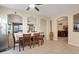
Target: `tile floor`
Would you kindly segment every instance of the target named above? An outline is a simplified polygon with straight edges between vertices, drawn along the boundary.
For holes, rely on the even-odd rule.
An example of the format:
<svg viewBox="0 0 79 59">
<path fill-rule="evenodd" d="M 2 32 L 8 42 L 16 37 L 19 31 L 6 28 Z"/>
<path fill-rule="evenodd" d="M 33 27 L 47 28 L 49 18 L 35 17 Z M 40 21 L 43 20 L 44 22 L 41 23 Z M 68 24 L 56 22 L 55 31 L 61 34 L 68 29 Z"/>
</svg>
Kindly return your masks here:
<svg viewBox="0 0 79 59">
<path fill-rule="evenodd" d="M 57 40 L 45 40 L 44 45 L 40 46 L 35 46 L 35 47 L 31 49 L 27 46 L 24 51 L 19 52 L 18 48 L 17 46 L 15 50 L 11 49 L 7 51 L 1 52 L 1 54 L 78 54 L 79 52 L 79 47 L 77 47 L 70 45 L 67 44 L 67 38 L 59 38 L 59 40 L 55 41 Z"/>
</svg>

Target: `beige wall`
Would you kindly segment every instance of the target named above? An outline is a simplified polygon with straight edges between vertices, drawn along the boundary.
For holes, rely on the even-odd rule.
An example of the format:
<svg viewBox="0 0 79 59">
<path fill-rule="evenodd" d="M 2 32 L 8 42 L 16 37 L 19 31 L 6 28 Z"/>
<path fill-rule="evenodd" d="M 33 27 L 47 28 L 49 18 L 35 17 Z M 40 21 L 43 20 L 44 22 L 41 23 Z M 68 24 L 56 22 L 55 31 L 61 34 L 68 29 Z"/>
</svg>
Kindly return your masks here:
<svg viewBox="0 0 79 59">
<path fill-rule="evenodd" d="M 16 15 L 13 14 L 12 14 L 8 15 L 9 24 L 10 23 L 22 23 L 22 17 L 15 14 Z"/>
</svg>

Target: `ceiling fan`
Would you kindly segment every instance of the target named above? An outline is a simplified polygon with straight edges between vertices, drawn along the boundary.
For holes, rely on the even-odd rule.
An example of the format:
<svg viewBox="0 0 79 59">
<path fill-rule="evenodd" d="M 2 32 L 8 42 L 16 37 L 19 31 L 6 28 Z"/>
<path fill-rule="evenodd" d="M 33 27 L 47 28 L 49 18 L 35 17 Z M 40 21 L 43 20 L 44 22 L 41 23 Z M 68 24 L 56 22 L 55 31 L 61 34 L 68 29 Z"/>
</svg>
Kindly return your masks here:
<svg viewBox="0 0 79 59">
<path fill-rule="evenodd" d="M 32 8 L 38 11 L 39 11 L 39 8 L 35 6 L 40 5 L 44 5 L 42 4 L 30 4 L 27 8 L 26 10 L 28 11 Z"/>
</svg>

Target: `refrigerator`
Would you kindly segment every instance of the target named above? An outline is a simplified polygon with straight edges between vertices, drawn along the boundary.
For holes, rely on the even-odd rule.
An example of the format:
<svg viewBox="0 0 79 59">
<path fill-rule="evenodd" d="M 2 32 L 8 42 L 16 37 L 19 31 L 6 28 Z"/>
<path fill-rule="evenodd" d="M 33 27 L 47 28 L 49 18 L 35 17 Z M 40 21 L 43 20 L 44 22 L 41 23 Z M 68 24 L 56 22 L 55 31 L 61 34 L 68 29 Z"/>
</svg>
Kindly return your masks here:
<svg viewBox="0 0 79 59">
<path fill-rule="evenodd" d="M 4 51 L 8 49 L 8 39 L 7 26 L 7 21 L 3 20 L 5 19 L 0 19 L 0 52 Z"/>
</svg>

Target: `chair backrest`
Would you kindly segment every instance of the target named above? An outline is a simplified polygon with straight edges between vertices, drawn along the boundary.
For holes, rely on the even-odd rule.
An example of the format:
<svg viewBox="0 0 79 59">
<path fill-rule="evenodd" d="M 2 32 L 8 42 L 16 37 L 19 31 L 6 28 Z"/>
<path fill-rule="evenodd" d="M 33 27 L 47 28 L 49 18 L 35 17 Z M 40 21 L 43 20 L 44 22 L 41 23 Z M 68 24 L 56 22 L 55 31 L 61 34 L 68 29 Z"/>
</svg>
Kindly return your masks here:
<svg viewBox="0 0 79 59">
<path fill-rule="evenodd" d="M 23 34 L 23 37 L 31 37 L 31 34 Z"/>
<path fill-rule="evenodd" d="M 30 40 L 31 36 L 31 34 L 23 34 L 23 38 L 26 40 Z"/>
<path fill-rule="evenodd" d="M 44 35 L 40 35 L 40 38 L 44 38 Z"/>
<path fill-rule="evenodd" d="M 39 36 L 41 34 L 39 33 L 34 33 L 33 36 Z"/>
<path fill-rule="evenodd" d="M 33 36 L 33 40 L 37 40 L 35 41 L 39 40 L 38 37 L 39 39 L 40 33 L 34 33 Z"/>
<path fill-rule="evenodd" d="M 40 32 L 40 36 L 44 36 L 43 37 L 45 36 L 44 33 L 44 32 Z"/>
</svg>

